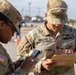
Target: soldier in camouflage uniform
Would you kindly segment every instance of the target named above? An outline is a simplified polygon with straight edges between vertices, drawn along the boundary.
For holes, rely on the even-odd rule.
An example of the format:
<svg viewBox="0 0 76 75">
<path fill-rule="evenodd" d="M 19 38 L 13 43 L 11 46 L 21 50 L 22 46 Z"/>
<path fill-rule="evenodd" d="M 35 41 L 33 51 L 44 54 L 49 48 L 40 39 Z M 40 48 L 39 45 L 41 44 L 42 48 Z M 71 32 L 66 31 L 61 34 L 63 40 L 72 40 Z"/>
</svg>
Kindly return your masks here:
<svg viewBox="0 0 76 75">
<path fill-rule="evenodd" d="M 48 45 L 50 45 L 50 50 L 45 51 L 47 55 L 47 53 L 52 53 L 60 49 L 64 50 L 64 54 L 65 53 L 73 54 L 75 52 L 76 48 L 76 30 L 73 28 L 67 25 L 66 24 L 68 20 L 66 12 L 67 12 L 67 5 L 64 1 L 60 0 L 48 0 L 47 7 L 47 13 L 45 14 L 46 16 L 46 22 L 44 24 L 39 26 L 28 33 L 22 37 L 22 38 L 19 44 L 17 49 L 18 53 L 17 54 L 17 58 L 20 59 L 31 51 L 35 50 L 36 49 L 43 51 L 45 50 Z M 40 60 L 36 65 L 34 70 L 34 74 L 37 75 L 74 75 L 74 71 L 73 68 L 63 66 L 57 67 L 55 67 L 55 66 L 57 62 L 55 61 L 51 61 L 53 60 L 49 59 L 49 56 L 47 59 L 46 54 L 44 57 L 40 59 Z"/>
<path fill-rule="evenodd" d="M 10 41 L 12 36 L 13 36 L 15 31 L 18 31 L 19 33 L 19 27 L 18 26 L 20 22 L 22 19 L 21 15 L 20 14 L 8 1 L 4 0 L 1 1 L 3 2 L 0 2 L 0 41 L 1 42 L 7 44 L 5 43 L 9 43 L 7 42 Z M 23 75 L 29 72 L 33 67 L 36 62 L 35 60 L 34 62 L 35 58 L 30 56 L 31 57 L 26 58 L 26 60 L 22 61 L 24 60 L 19 60 L 15 62 L 12 62 L 12 61 L 6 50 L 1 44 L 1 43 L 0 44 L 0 75 Z M 32 58 L 32 63 L 31 61 Z"/>
</svg>

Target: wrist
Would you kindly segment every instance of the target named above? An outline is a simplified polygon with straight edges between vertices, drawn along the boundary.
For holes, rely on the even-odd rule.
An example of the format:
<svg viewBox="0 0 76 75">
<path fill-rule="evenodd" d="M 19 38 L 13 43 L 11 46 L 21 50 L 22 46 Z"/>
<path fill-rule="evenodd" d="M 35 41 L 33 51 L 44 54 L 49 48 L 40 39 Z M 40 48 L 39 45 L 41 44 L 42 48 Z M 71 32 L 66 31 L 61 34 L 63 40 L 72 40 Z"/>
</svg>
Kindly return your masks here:
<svg viewBox="0 0 76 75">
<path fill-rule="evenodd" d="M 24 69 L 23 69 L 20 67 L 18 67 L 15 72 L 20 73 L 21 75 L 24 74 L 22 75 L 27 75 L 29 73 Z"/>
</svg>

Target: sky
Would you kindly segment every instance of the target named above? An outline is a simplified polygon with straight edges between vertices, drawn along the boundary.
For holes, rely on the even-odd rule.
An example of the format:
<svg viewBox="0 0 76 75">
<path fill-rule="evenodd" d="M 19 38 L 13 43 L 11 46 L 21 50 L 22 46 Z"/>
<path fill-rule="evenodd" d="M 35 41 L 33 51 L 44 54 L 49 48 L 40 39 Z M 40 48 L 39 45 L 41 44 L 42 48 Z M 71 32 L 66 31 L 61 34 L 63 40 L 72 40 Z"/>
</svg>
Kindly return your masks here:
<svg viewBox="0 0 76 75">
<path fill-rule="evenodd" d="M 46 4 L 48 0 L 8 0 L 9 2 L 17 8 L 18 11 L 19 9 L 19 13 L 20 12 L 22 16 L 28 15 L 33 16 L 39 15 L 43 17 L 45 16 L 46 8 Z M 67 14 L 68 14 L 68 18 L 72 19 L 76 19 L 76 0 L 64 0 L 67 4 L 68 5 L 68 9 Z"/>
</svg>

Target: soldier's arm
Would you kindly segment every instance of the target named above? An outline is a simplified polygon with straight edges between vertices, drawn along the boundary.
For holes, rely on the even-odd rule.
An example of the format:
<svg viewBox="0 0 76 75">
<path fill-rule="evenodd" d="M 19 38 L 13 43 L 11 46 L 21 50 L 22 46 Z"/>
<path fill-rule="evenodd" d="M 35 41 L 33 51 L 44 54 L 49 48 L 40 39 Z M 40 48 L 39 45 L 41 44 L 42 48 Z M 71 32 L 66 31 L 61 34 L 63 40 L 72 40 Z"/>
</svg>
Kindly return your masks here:
<svg viewBox="0 0 76 75">
<path fill-rule="evenodd" d="M 23 57 L 28 55 L 29 53 L 33 48 L 33 37 L 31 37 L 31 34 L 27 35 L 22 37 L 20 42 L 17 48 L 17 59 L 21 59 Z"/>
<path fill-rule="evenodd" d="M 27 75 L 27 72 L 23 69 L 21 69 L 20 67 L 16 69 L 14 73 L 8 74 L 6 75 Z"/>
<path fill-rule="evenodd" d="M 43 58 L 42 57 L 36 65 L 33 71 L 36 72 L 40 73 L 46 71 L 46 69 L 42 66 L 42 62 L 46 60 L 47 59 L 51 59 L 52 57 L 55 53 L 54 49 L 55 51 L 54 47 L 54 43 L 53 43 L 49 45 L 45 48 L 43 48 L 45 45 L 42 47 L 45 54 Z"/>
<path fill-rule="evenodd" d="M 37 59 L 33 56 L 29 56 L 31 57 L 25 57 L 27 58 L 23 61 L 21 61 L 21 64 L 17 67 L 15 68 L 16 65 L 19 61 L 19 59 L 16 63 L 16 64 L 15 64 L 11 62 L 9 65 L 10 65 L 8 70 L 6 70 L 8 71 L 3 74 L 8 75 L 27 75 L 33 68 L 37 62 Z M 11 60 L 11 59 L 10 58 L 10 60 Z M 32 60 L 33 60 L 33 61 L 32 62 Z M 29 64 L 28 65 L 28 63 L 29 63 Z"/>
<path fill-rule="evenodd" d="M 37 29 L 41 29 L 40 28 L 36 28 L 32 30 L 24 36 L 22 38 L 17 48 L 17 59 L 19 59 L 26 55 L 27 57 L 26 53 L 27 54 L 31 51 L 35 49 L 35 41 L 39 36 L 40 31 Z"/>
<path fill-rule="evenodd" d="M 17 68 L 15 72 L 10 74 L 6 74 L 5 72 L 5 75 L 26 75 L 28 73 L 26 71 L 20 68 Z M 3 75 L 4 73 L 4 69 L 3 71 L 4 65 L 0 64 L 0 75 Z"/>
<path fill-rule="evenodd" d="M 33 69 L 33 72 L 38 72 L 38 73 L 41 73 L 43 70 L 42 70 L 42 65 L 41 64 L 42 64 L 42 62 L 46 59 L 46 56 L 40 59 L 39 62 L 35 65 L 35 68 Z M 45 69 L 44 70 L 45 70 Z"/>
<path fill-rule="evenodd" d="M 24 75 L 25 74 L 26 75 L 27 71 L 26 73 L 26 70 L 24 70 L 19 67 L 16 69 L 15 70 L 15 66 L 10 57 L 8 54 L 8 52 L 7 54 L 5 50 L 5 55 L 2 53 L 0 53 L 0 75 L 4 75 L 2 74 L 7 75 Z"/>
</svg>

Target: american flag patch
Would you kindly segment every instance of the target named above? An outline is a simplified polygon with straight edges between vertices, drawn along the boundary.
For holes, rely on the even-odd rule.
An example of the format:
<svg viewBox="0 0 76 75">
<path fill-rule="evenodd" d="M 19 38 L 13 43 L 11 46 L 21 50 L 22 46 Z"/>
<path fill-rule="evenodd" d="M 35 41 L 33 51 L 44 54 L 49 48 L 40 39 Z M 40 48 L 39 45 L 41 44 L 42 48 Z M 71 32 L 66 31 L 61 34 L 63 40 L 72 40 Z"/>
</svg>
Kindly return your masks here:
<svg viewBox="0 0 76 75">
<path fill-rule="evenodd" d="M 0 57 L 0 62 L 4 62 L 4 58 L 1 54 Z"/>
<path fill-rule="evenodd" d="M 26 38 L 27 37 L 24 37 L 20 40 L 24 43 L 27 43 L 28 42 Z"/>
</svg>

